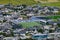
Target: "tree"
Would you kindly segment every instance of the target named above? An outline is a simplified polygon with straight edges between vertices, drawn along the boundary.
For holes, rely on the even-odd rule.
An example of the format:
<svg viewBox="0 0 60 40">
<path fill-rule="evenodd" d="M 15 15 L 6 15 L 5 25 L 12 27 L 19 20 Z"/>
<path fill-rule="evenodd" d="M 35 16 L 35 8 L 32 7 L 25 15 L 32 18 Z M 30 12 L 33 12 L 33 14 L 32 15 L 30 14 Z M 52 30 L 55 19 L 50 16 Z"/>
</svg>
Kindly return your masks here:
<svg viewBox="0 0 60 40">
<path fill-rule="evenodd" d="M 43 33 L 44 30 L 42 29 L 40 29 L 37 31 Z"/>
<path fill-rule="evenodd" d="M 25 39 L 26 40 L 34 40 L 31 38 L 27 39 L 29 38 Z"/>
</svg>

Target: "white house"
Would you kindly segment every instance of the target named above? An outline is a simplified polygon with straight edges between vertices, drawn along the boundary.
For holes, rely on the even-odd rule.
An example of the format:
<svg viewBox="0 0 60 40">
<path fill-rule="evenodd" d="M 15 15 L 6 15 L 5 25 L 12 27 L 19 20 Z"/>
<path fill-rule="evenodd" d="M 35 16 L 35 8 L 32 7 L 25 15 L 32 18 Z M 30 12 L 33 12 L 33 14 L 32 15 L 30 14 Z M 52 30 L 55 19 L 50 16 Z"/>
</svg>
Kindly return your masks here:
<svg viewBox="0 0 60 40">
<path fill-rule="evenodd" d="M 16 37 L 7 37 L 3 38 L 3 40 L 18 40 L 18 38 Z"/>
</svg>

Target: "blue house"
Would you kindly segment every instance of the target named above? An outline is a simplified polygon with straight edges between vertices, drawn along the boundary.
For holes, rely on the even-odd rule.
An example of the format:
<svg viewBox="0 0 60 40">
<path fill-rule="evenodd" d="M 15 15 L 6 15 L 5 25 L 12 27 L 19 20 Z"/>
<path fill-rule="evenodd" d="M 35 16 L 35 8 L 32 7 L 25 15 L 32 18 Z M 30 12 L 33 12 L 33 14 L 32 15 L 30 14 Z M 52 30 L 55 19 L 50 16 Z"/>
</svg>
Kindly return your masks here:
<svg viewBox="0 0 60 40">
<path fill-rule="evenodd" d="M 33 36 L 32 34 L 32 39 L 34 39 L 39 40 L 40 38 L 40 40 L 43 39 L 47 38 L 49 36 L 46 34 L 34 34 Z"/>
</svg>

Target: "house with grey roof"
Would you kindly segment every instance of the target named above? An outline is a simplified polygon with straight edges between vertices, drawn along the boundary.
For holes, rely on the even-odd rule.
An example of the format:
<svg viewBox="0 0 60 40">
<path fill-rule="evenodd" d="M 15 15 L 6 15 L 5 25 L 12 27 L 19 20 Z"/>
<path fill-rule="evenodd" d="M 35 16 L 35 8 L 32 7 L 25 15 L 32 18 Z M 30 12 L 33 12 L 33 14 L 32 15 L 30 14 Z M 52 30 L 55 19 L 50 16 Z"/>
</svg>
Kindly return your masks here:
<svg viewBox="0 0 60 40">
<path fill-rule="evenodd" d="M 4 36 L 2 35 L 0 35 L 0 40 L 3 40 Z"/>
<path fill-rule="evenodd" d="M 1 5 L 0 3 L 0 8 L 3 8 L 4 6 L 5 5 Z"/>
</svg>

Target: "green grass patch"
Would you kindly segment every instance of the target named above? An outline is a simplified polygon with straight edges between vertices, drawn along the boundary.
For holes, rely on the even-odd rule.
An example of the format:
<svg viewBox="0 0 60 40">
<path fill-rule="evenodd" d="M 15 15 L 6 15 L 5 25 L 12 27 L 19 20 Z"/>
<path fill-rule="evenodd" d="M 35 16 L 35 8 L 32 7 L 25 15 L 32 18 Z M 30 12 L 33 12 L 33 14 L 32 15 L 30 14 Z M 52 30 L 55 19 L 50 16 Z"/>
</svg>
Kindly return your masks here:
<svg viewBox="0 0 60 40">
<path fill-rule="evenodd" d="M 21 27 L 27 28 L 35 26 L 40 26 L 40 24 L 36 22 L 22 22 L 19 24 L 23 26 Z"/>
<path fill-rule="evenodd" d="M 31 5 L 38 4 L 38 3 L 39 2 L 37 2 L 33 0 L 0 0 L 0 4 L 9 4 L 10 3 L 14 5 L 18 5 L 22 4 Z M 50 3 L 46 2 L 48 3 L 39 3 L 41 5 L 44 6 L 55 6 L 60 7 L 60 1 L 58 2 L 54 2 Z M 47 0 L 42 0 L 45 1 Z"/>
<path fill-rule="evenodd" d="M 55 15 L 57 16 L 47 16 L 47 18 L 56 19 L 60 18 L 60 15 Z"/>
<path fill-rule="evenodd" d="M 60 7 L 60 2 L 52 2 L 50 3 L 40 3 L 40 5 L 45 6 L 53 6 Z"/>
<path fill-rule="evenodd" d="M 6 4 L 10 3 L 14 5 L 24 4 L 29 5 L 35 4 L 37 3 L 33 0 L 0 0 L 0 4 Z"/>
</svg>

